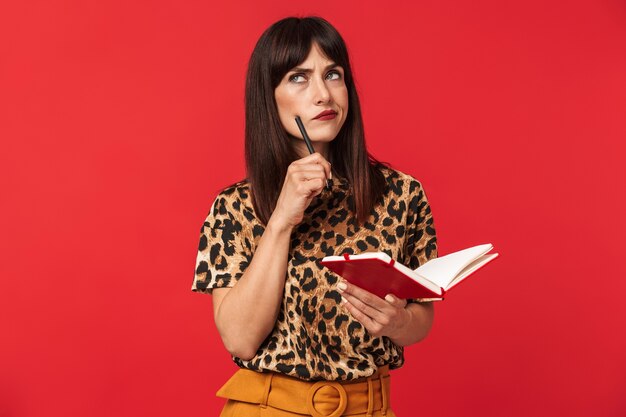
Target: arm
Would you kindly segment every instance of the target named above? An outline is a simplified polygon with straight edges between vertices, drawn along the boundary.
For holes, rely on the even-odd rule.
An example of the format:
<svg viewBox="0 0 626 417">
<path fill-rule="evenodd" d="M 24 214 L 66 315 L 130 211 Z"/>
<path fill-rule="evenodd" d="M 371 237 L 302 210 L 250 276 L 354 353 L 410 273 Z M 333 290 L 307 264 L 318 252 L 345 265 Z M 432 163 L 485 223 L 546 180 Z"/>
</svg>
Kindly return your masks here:
<svg viewBox="0 0 626 417">
<path fill-rule="evenodd" d="M 248 360 L 254 356 L 258 347 L 270 332 L 275 324 L 283 294 L 291 230 L 279 227 L 270 222 L 259 242 L 257 249 L 251 262 L 244 274 L 233 288 L 217 288 L 213 290 L 213 308 L 216 325 L 226 348 L 233 356 Z"/>
<path fill-rule="evenodd" d="M 317 152 L 292 163 L 289 167 L 276 207 L 260 240 L 251 262 L 235 286 L 231 288 L 213 288 L 213 308 L 216 325 L 226 348 L 233 356 L 246 360 L 253 358 L 261 344 L 273 329 L 279 312 L 283 296 L 291 234 L 293 228 L 302 221 L 305 210 L 316 195 L 320 194 L 330 174 L 330 164 Z"/>
</svg>

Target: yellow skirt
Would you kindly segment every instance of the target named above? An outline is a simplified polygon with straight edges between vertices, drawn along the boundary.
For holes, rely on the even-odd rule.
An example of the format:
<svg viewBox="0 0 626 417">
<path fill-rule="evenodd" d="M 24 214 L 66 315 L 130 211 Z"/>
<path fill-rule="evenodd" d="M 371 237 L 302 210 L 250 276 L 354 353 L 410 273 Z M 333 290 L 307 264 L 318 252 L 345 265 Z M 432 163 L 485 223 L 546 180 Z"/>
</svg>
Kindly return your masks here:
<svg viewBox="0 0 626 417">
<path fill-rule="evenodd" d="M 372 376 L 349 382 L 327 381 L 309 382 L 271 372 L 261 373 L 245 369 L 238 370 L 216 394 L 228 400 L 220 415 L 222 417 L 282 417 L 297 416 L 330 417 L 350 416 L 357 417 L 377 417 L 381 416 L 396 417 L 389 405 L 390 383 L 389 366 L 383 366 Z"/>
</svg>

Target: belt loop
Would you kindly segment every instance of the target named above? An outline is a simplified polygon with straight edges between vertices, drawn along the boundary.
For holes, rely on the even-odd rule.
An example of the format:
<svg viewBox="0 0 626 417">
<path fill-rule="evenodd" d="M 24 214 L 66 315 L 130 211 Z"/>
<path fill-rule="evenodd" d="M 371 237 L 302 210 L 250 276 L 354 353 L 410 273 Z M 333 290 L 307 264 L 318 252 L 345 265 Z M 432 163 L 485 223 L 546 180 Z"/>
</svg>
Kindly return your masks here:
<svg viewBox="0 0 626 417">
<path fill-rule="evenodd" d="M 367 417 L 372 417 L 374 404 L 373 386 L 372 381 L 370 377 L 367 378 L 368 392 L 368 400 Z"/>
<path fill-rule="evenodd" d="M 388 402 L 387 401 L 387 392 L 386 388 L 384 384 L 382 372 L 379 376 L 381 393 L 382 399 L 382 408 L 381 412 L 383 416 L 387 415 Z"/>
<path fill-rule="evenodd" d="M 263 394 L 262 400 L 260 404 L 261 408 L 265 409 L 267 406 L 268 399 L 271 386 L 271 384 L 273 376 L 273 372 L 269 372 L 265 379 L 264 393 Z"/>
</svg>

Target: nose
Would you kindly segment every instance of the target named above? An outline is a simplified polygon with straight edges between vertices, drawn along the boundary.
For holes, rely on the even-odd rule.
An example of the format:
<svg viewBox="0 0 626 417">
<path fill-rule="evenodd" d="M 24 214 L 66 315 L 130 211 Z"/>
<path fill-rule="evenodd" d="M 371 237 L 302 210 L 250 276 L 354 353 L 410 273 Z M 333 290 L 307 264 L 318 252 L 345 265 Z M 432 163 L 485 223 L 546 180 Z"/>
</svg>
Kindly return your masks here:
<svg viewBox="0 0 626 417">
<path fill-rule="evenodd" d="M 325 104 L 330 101 L 331 97 L 329 90 L 324 80 L 314 76 L 313 89 L 313 99 L 316 104 Z"/>
</svg>

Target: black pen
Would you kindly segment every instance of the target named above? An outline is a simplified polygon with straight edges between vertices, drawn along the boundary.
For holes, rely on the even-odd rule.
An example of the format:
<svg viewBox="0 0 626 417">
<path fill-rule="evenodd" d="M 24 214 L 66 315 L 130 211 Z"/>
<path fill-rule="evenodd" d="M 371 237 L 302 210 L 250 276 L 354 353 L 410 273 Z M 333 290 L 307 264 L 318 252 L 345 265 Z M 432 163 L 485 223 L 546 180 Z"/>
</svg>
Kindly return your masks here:
<svg viewBox="0 0 626 417">
<path fill-rule="evenodd" d="M 299 116 L 295 116 L 295 120 L 302 135 L 310 154 L 313 154 L 315 151 L 312 145 L 309 137 Z M 326 179 L 326 188 L 327 190 L 331 190 L 330 180 Z"/>
</svg>

